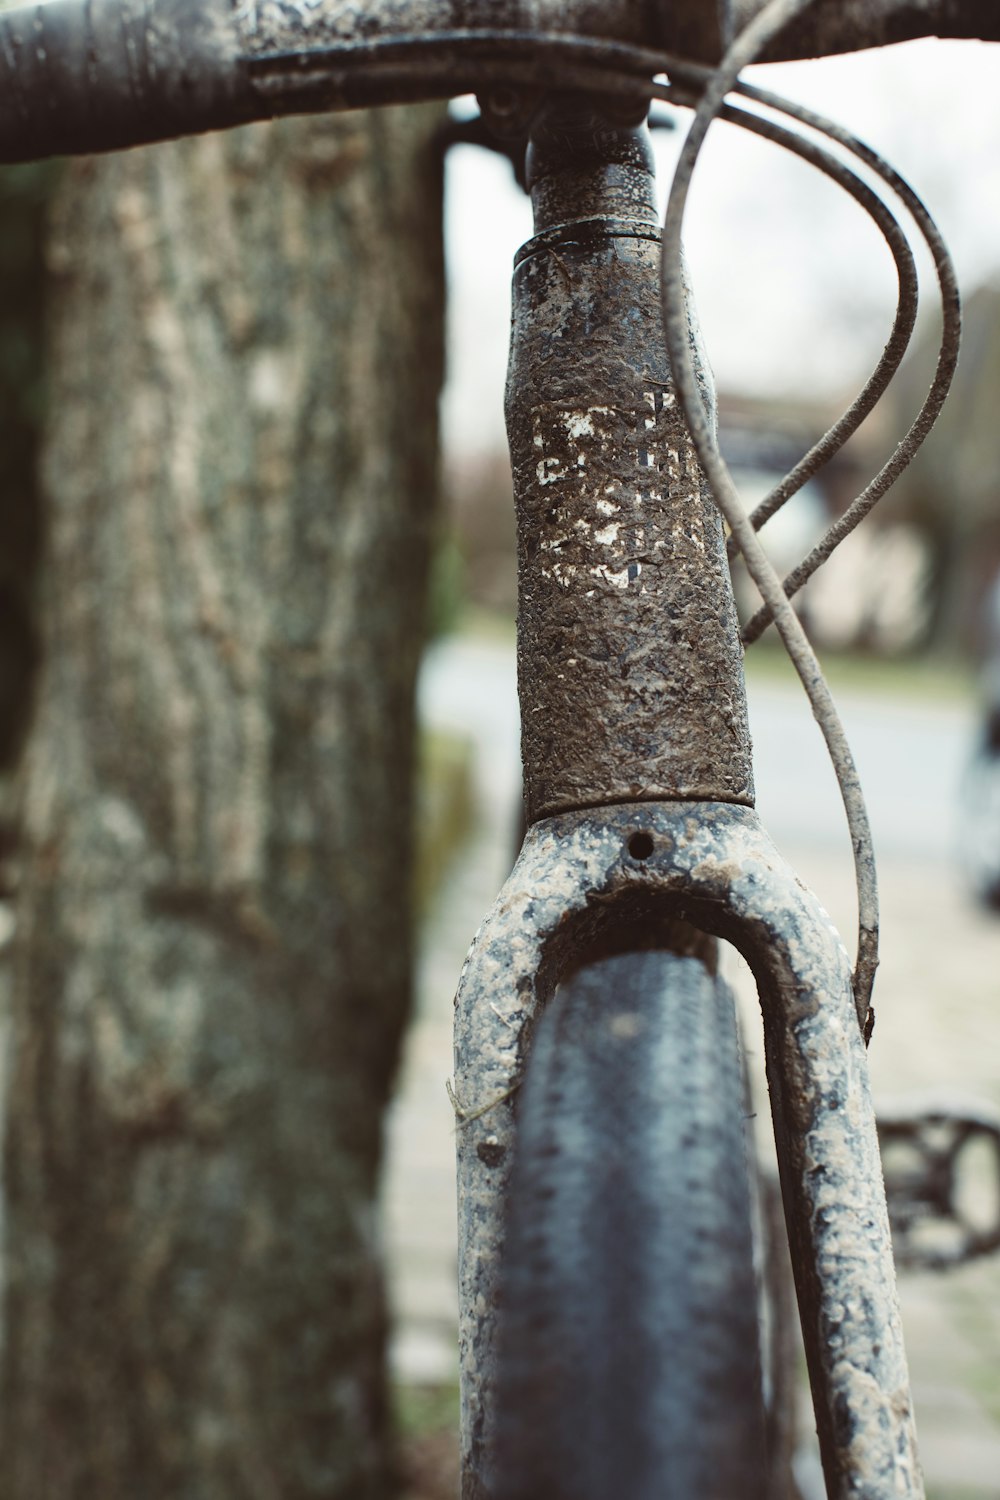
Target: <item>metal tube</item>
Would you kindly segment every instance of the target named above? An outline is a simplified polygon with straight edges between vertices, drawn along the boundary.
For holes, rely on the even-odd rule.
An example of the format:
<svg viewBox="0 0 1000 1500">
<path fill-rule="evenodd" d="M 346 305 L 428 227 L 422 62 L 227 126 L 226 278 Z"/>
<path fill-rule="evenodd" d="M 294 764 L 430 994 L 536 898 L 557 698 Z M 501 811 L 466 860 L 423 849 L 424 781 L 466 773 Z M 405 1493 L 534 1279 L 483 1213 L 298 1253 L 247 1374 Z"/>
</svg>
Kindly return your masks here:
<svg viewBox="0 0 1000 1500">
<path fill-rule="evenodd" d="M 619 128 L 578 104 L 568 109 L 553 108 L 534 136 L 527 164 L 539 234 L 520 251 L 515 272 L 513 325 L 506 405 L 518 530 L 519 581 L 518 648 L 525 790 L 528 822 L 571 808 L 626 801 L 682 798 L 753 802 L 752 770 L 739 634 L 721 525 L 676 401 L 663 339 L 659 297 L 660 238 L 652 192 L 652 161 L 645 129 Z M 715 399 L 703 362 L 702 395 L 709 406 Z"/>
<path fill-rule="evenodd" d="M 54 0 L 46 5 L 23 5 L 0 14 L 0 163 L 110 150 L 286 114 L 316 112 L 442 97 L 503 83 L 523 83 L 532 71 L 541 89 L 585 58 L 587 88 L 607 87 L 610 72 L 619 69 L 617 89 L 639 88 L 659 70 L 664 54 L 714 63 L 731 32 L 729 0 L 683 0 L 641 7 L 630 0 L 513 0 L 499 8 L 492 0 L 281 0 Z M 929 35 L 1000 40 L 1000 9 L 985 0 L 842 0 L 817 6 L 772 44 L 768 57 L 818 56 Z M 738 0 L 737 24 L 753 14 L 760 0 Z"/>
<path fill-rule="evenodd" d="M 49 4 L 19 7 L 0 15 L 0 161 L 29 160 L 57 154 L 78 154 L 115 149 L 236 124 L 261 115 L 241 62 L 231 5 L 225 0 L 54 0 Z"/>
</svg>

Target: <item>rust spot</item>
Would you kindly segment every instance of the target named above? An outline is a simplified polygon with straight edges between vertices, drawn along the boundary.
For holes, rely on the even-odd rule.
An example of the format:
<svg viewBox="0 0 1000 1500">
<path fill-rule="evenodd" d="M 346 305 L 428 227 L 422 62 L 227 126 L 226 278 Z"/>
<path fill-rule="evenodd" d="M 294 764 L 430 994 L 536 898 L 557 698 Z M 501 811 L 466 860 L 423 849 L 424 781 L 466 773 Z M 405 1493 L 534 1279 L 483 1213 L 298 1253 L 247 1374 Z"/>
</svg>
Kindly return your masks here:
<svg viewBox="0 0 1000 1500">
<path fill-rule="evenodd" d="M 476 1150 L 478 1158 L 489 1168 L 494 1168 L 502 1164 L 506 1156 L 506 1147 L 494 1141 L 483 1141 L 478 1144 Z"/>
</svg>

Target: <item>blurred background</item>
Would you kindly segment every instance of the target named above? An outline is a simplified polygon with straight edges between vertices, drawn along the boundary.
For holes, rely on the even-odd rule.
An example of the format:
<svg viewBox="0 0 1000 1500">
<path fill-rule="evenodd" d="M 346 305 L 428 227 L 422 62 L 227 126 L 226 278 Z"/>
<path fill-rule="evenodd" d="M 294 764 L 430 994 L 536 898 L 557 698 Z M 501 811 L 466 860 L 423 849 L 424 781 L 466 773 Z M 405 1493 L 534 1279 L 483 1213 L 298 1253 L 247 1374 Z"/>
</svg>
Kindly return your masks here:
<svg viewBox="0 0 1000 1500">
<path fill-rule="evenodd" d="M 888 1108 L 942 1098 L 1000 1106 L 1000 915 L 976 888 L 1000 860 L 1000 818 L 990 818 L 990 778 L 981 771 L 994 636 L 990 598 L 1000 564 L 1000 456 L 995 419 L 1000 393 L 1000 61 L 987 46 L 921 42 L 869 55 L 754 70 L 755 80 L 834 117 L 880 151 L 911 182 L 933 213 L 956 260 L 966 308 L 962 360 L 942 419 L 909 471 L 803 592 L 800 611 L 825 662 L 858 762 L 874 826 L 883 908 L 883 954 L 875 994 L 878 1022 L 870 1054 L 876 1096 Z M 448 161 L 449 360 L 443 410 L 449 527 L 440 560 L 439 617 L 448 632 L 429 649 L 420 685 L 424 725 L 463 766 L 463 829 L 423 922 L 420 1002 L 401 1091 L 390 1117 L 386 1222 L 399 1320 L 394 1351 L 399 1379 L 425 1393 L 426 1463 L 450 1440 L 428 1394 L 454 1378 L 452 1119 L 442 1083 L 448 1069 L 451 992 L 466 946 L 511 864 L 518 788 L 513 620 L 516 578 L 512 505 L 502 423 L 511 257 L 530 232 L 530 209 L 504 160 L 461 146 Z M 723 448 L 748 499 L 760 498 L 838 416 L 864 382 L 888 333 L 895 305 L 894 270 L 879 233 L 838 190 L 795 160 L 735 130 L 716 125 L 695 179 L 685 241 L 706 343 L 719 390 Z M 924 1461 L 931 1500 L 997 1500 L 1000 1495 L 1000 1261 L 983 1260 L 949 1272 L 903 1271 L 901 1289 Z M 770 632 L 747 656 L 760 812 L 785 853 L 831 912 L 850 946 L 856 920 L 850 852 L 835 783 L 805 701 Z M 886 397 L 844 452 L 764 532 L 774 559 L 787 569 L 874 474 L 916 412 L 934 371 L 940 325 L 930 258 L 918 248 L 923 309 L 910 355 Z M 662 195 L 685 128 L 679 114 L 676 131 L 655 134 Z M 999 1188 L 993 1163 L 977 1185 L 980 1215 L 996 1216 Z M 737 959 L 732 971 L 747 1005 L 748 1046 L 756 1051 L 752 988 Z M 807 1500 L 823 1491 L 805 1441 L 801 1482 Z"/>
</svg>

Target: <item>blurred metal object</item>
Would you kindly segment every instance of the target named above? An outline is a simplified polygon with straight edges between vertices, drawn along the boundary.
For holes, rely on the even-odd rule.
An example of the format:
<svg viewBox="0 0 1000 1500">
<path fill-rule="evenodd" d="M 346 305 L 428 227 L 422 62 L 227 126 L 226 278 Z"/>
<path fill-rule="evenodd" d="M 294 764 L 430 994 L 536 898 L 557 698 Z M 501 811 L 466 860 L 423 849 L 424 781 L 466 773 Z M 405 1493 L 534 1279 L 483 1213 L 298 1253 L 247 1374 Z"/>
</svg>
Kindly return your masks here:
<svg viewBox="0 0 1000 1500">
<path fill-rule="evenodd" d="M 1000 1112 L 985 1104 L 927 1102 L 913 1110 L 879 1111 L 877 1122 L 896 1263 L 902 1267 L 940 1270 L 949 1269 L 1000 1250 Z"/>
<path fill-rule="evenodd" d="M 960 790 L 959 809 L 959 849 L 961 874 L 970 892 L 987 910 L 1000 913 L 1000 711 L 993 710 L 986 718 L 981 740 L 965 769 Z"/>
</svg>

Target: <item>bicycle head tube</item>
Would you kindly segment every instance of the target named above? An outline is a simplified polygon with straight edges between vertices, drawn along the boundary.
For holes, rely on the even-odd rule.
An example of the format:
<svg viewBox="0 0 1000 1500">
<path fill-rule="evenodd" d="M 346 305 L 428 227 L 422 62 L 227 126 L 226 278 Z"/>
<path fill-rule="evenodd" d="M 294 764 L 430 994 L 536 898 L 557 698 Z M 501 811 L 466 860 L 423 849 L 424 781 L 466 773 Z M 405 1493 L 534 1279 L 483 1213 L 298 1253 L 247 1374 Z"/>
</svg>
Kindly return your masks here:
<svg viewBox="0 0 1000 1500">
<path fill-rule="evenodd" d="M 646 125 L 570 96 L 552 96 L 536 114 L 526 163 L 537 232 L 517 256 L 506 410 L 518 527 L 519 585 L 518 658 L 528 822 L 571 809 L 645 800 L 700 800 L 753 803 L 752 772 L 738 628 L 720 521 L 675 398 L 661 327 L 659 279 L 660 237 L 653 191 L 652 154 Z M 703 400 L 715 405 L 710 375 L 701 361 Z"/>
</svg>

